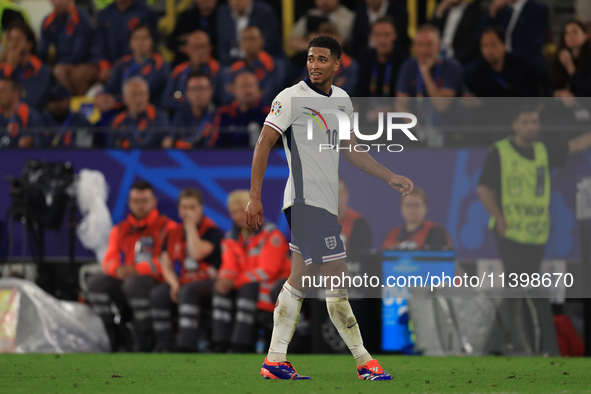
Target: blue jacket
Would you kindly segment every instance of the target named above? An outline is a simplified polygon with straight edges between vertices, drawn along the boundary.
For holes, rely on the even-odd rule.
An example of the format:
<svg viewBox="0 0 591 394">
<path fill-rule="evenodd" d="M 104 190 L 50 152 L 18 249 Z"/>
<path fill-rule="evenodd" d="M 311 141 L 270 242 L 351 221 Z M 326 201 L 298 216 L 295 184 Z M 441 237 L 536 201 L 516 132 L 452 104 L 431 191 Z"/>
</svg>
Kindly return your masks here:
<svg viewBox="0 0 591 394">
<path fill-rule="evenodd" d="M 91 41 L 93 28 L 90 16 L 84 11 L 78 9 L 72 5 L 69 9 L 67 16 L 57 16 L 54 11 L 46 17 L 43 22 L 38 57 L 46 63 L 50 46 L 55 44 L 56 50 L 55 64 L 80 64 L 89 60 L 90 53 L 89 44 Z"/>
<path fill-rule="evenodd" d="M 127 110 L 120 113 L 113 121 L 112 126 L 112 130 L 109 136 L 108 147 L 134 148 L 157 148 L 161 146 L 161 142 L 164 136 L 164 132 L 168 125 L 168 118 L 164 113 L 156 109 L 153 105 L 149 105 L 145 112 L 135 119 L 129 118 Z"/>
<path fill-rule="evenodd" d="M 264 51 L 260 51 L 257 59 L 251 65 L 247 64 L 245 60 L 239 60 L 232 65 L 224 74 L 224 94 L 223 103 L 231 103 L 235 98 L 228 90 L 229 85 L 232 84 L 236 76 L 243 72 L 251 72 L 256 76 L 262 91 L 262 100 L 270 103 L 283 88 L 283 73 L 277 63 L 269 54 Z"/>
<path fill-rule="evenodd" d="M 23 91 L 22 101 L 34 108 L 38 110 L 43 109 L 46 103 L 46 97 L 51 85 L 51 75 L 48 67 L 43 64 L 40 59 L 33 55 L 31 55 L 29 60 L 24 67 L 18 67 L 14 69 L 8 63 L 0 63 L 0 75 L 5 78 L 11 78 L 17 80 L 21 85 Z"/>
<path fill-rule="evenodd" d="M 51 113 L 46 113 L 42 115 L 44 125 L 47 129 L 41 133 L 37 133 L 35 137 L 36 143 L 36 147 L 40 148 L 61 147 L 75 147 L 75 143 L 76 129 L 81 128 L 90 128 L 91 126 L 85 116 L 80 113 L 74 112 L 69 112 L 69 113 L 63 122 L 56 120 Z"/>
<path fill-rule="evenodd" d="M 150 101 L 153 103 L 160 103 L 161 95 L 165 88 L 170 72 L 170 67 L 160 54 L 153 53 L 151 58 L 147 59 L 140 65 L 136 62 L 131 54 L 119 59 L 115 64 L 105 89 L 107 93 L 114 95 L 117 101 L 121 103 L 121 92 L 124 81 L 129 78 L 135 76 L 141 76 L 148 82 L 150 93 Z"/>
<path fill-rule="evenodd" d="M 0 147 L 17 148 L 20 137 L 30 135 L 32 134 L 25 129 L 32 128 L 39 128 L 43 126 L 43 122 L 40 114 L 34 109 L 30 107 L 22 101 L 17 107 L 16 111 L 12 116 L 8 118 L 0 111 Z"/>
<path fill-rule="evenodd" d="M 255 0 L 253 3 L 253 8 L 248 21 L 248 26 L 257 26 L 260 30 L 265 41 L 264 48 L 266 52 L 273 56 L 279 57 L 283 55 L 282 48 L 280 24 L 277 16 L 273 8 L 264 2 Z M 230 65 L 239 59 L 230 53 L 233 46 L 236 42 L 236 26 L 228 4 L 222 4 L 219 8 L 217 18 L 217 31 L 218 43 L 217 48 L 219 61 L 225 65 Z"/>
<path fill-rule="evenodd" d="M 147 5 L 139 1 L 135 1 L 123 14 L 118 10 L 114 3 L 110 4 L 98 14 L 97 23 L 97 28 L 94 38 L 92 50 L 92 60 L 101 67 L 101 69 L 110 67 L 115 61 L 130 53 L 129 45 L 130 31 L 141 23 L 147 25 L 152 33 L 155 42 L 157 42 L 157 14 Z"/>
<path fill-rule="evenodd" d="M 241 111 L 236 100 L 230 105 L 223 106 L 218 109 L 215 125 L 215 132 L 206 143 L 208 146 L 231 147 L 248 146 L 250 139 L 249 127 L 256 125 L 259 131 L 261 129 L 270 109 L 268 105 L 264 105 L 261 99 L 245 112 Z"/>
<path fill-rule="evenodd" d="M 194 70 L 188 61 L 180 64 L 173 69 L 165 89 L 162 95 L 161 106 L 167 109 L 176 110 L 185 104 L 184 98 L 185 87 L 188 76 L 192 71 L 200 71 L 208 75 L 211 79 L 211 83 L 214 90 L 214 100 L 218 101 L 221 94 L 222 86 L 221 79 L 219 71 L 220 67 L 219 63 L 215 59 L 210 58 L 207 64 L 201 65 L 198 69 Z"/>
<path fill-rule="evenodd" d="M 214 124 L 216 116 L 216 111 L 214 106 L 212 105 L 204 112 L 200 118 L 195 118 L 189 106 L 184 105 L 176 112 L 172 120 L 173 132 L 170 136 L 175 140 L 174 147 L 181 149 L 189 149 L 194 147 L 203 145 L 213 133 Z"/>
<path fill-rule="evenodd" d="M 527 0 L 518 18 L 511 36 L 512 49 L 512 53 L 527 59 L 534 63 L 539 67 L 546 69 L 546 62 L 542 51 L 546 40 L 549 26 L 549 14 L 547 6 L 535 0 Z M 488 17 L 488 24 L 494 24 L 499 26 L 506 30 L 509 24 L 513 10 L 507 6 L 499 11 L 494 19 Z"/>
</svg>

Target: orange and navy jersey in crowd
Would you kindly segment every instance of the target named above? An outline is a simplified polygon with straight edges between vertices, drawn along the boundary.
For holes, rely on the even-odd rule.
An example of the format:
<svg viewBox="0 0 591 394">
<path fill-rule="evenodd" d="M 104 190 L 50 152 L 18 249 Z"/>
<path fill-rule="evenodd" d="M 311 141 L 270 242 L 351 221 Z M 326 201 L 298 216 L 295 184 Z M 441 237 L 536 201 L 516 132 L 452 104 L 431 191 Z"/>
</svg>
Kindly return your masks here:
<svg viewBox="0 0 591 394">
<path fill-rule="evenodd" d="M 129 214 L 127 218 L 112 228 L 108 242 L 108 246 L 102 262 L 103 271 L 108 275 L 115 276 L 117 267 L 124 265 L 133 265 L 140 275 L 149 275 L 161 280 L 161 267 L 159 259 L 163 243 L 167 233 L 173 229 L 176 223 L 165 216 L 161 215 L 157 209 L 153 209 L 146 217 L 140 220 Z"/>
<path fill-rule="evenodd" d="M 260 284 L 257 307 L 262 310 L 273 311 L 274 305 L 271 300 L 270 292 L 276 280 L 289 277 L 291 265 L 288 255 L 289 247 L 284 235 L 272 224 L 266 223 L 253 233 L 244 233 L 239 228 L 235 227 L 228 232 L 223 242 L 222 263 L 217 277 L 233 279 L 235 288 L 240 289 L 243 285 L 256 282 Z"/>
<path fill-rule="evenodd" d="M 178 149 L 192 149 L 192 148 L 206 145 L 214 131 L 214 123 L 216 115 L 216 111 L 215 106 L 211 105 L 204 112 L 200 117 L 196 118 L 187 104 L 176 111 L 171 122 L 173 132 L 169 135 L 174 139 L 174 147 Z"/>
<path fill-rule="evenodd" d="M 207 63 L 201 65 L 197 68 L 193 68 L 188 61 L 180 64 L 173 69 L 165 89 L 162 96 L 161 106 L 167 109 L 171 109 L 176 110 L 186 103 L 184 96 L 186 84 L 189 74 L 193 71 L 198 71 L 202 72 L 210 77 L 212 86 L 214 90 L 214 98 L 219 95 L 220 86 L 219 77 L 220 66 L 218 61 L 211 57 L 210 57 Z"/>
<path fill-rule="evenodd" d="M 52 45 L 56 47 L 55 64 L 80 64 L 88 61 L 90 57 L 90 43 L 92 38 L 93 24 L 90 16 L 84 11 L 71 4 L 66 15 L 58 15 L 54 12 L 50 13 L 43 21 L 38 56 L 42 61 L 47 62 L 49 50 Z"/>
<path fill-rule="evenodd" d="M 356 61 L 345 53 L 342 53 L 341 58 L 341 64 L 339 68 L 335 73 L 333 81 L 333 84 L 341 88 L 350 95 L 354 94 L 357 85 L 358 71 L 358 65 Z"/>
<path fill-rule="evenodd" d="M 110 139 L 107 144 L 111 147 L 120 147 L 125 149 L 132 148 L 159 148 L 169 122 L 167 116 L 162 112 L 152 105 L 148 105 L 146 111 L 138 116 L 136 119 L 132 119 L 129 115 L 127 110 L 122 112 L 115 117 L 112 123 L 112 130 L 109 134 Z"/>
<path fill-rule="evenodd" d="M 237 99 L 232 104 L 223 106 L 218 109 L 214 126 L 215 130 L 213 134 L 206 143 L 207 146 L 229 146 L 227 147 L 249 146 L 250 135 L 249 134 L 251 128 L 257 132 L 257 137 L 270 110 L 270 106 L 263 104 L 262 99 L 255 102 L 247 111 L 243 112 L 240 108 Z"/>
<path fill-rule="evenodd" d="M 0 63 L 0 76 L 3 78 L 10 78 L 19 82 L 21 86 L 22 90 L 21 98 L 23 102 L 38 110 L 42 110 L 46 103 L 46 97 L 51 85 L 51 76 L 48 67 L 44 65 L 40 59 L 31 54 L 29 59 L 25 65 L 14 68 L 9 63 Z"/>
<path fill-rule="evenodd" d="M 382 245 L 382 249 L 396 249 L 400 248 L 405 249 L 424 249 L 428 238 L 432 231 L 436 231 L 440 233 L 442 240 L 438 240 L 438 245 L 429 245 L 431 250 L 439 250 L 445 247 L 445 248 L 449 249 L 453 248 L 453 243 L 451 238 L 445 229 L 439 225 L 426 219 L 423 224 L 416 230 L 410 234 L 405 235 L 403 231 L 403 227 L 398 227 L 391 230 L 387 235 Z"/>
<path fill-rule="evenodd" d="M 160 103 L 161 96 L 166 86 L 167 81 L 170 74 L 170 66 L 159 53 L 153 53 L 150 58 L 145 58 L 141 64 L 137 62 L 131 54 L 127 55 L 120 59 L 115 63 L 108 82 L 105 88 L 106 92 L 114 96 L 119 104 L 122 100 L 122 87 L 125 80 L 131 77 L 140 76 L 148 82 L 150 94 L 150 101 L 156 104 Z"/>
<path fill-rule="evenodd" d="M 91 127 L 90 123 L 84 115 L 80 113 L 70 111 L 63 118 L 57 119 L 49 112 L 43 114 L 43 121 L 45 129 L 43 132 L 36 133 L 35 139 L 37 148 L 62 147 L 62 148 L 75 147 L 75 142 L 76 130 L 80 128 L 89 128 Z"/>
<path fill-rule="evenodd" d="M 221 242 L 223 238 L 223 233 L 212 220 L 204 216 L 198 226 L 198 234 L 201 239 L 212 243 L 214 247 L 214 251 L 202 260 L 198 262 L 191 258 L 187 254 L 187 247 L 186 236 L 183 223 L 177 223 L 175 227 L 169 232 L 163 247 L 163 252 L 167 252 L 171 260 L 173 267 L 181 285 L 198 280 L 214 279 L 221 264 Z"/>
<path fill-rule="evenodd" d="M 91 58 L 102 69 L 112 67 L 113 63 L 124 56 L 130 53 L 129 44 L 130 34 L 133 29 L 141 24 L 148 26 L 151 32 L 155 42 L 157 42 L 157 23 L 158 17 L 155 11 L 148 6 L 142 0 L 135 0 L 131 6 L 123 12 L 118 9 L 115 3 L 110 4 L 98 14 L 97 21 L 97 29 L 93 36 L 93 45 L 91 51 Z"/>
<path fill-rule="evenodd" d="M 28 133 L 24 134 L 23 130 L 29 128 L 38 128 L 43 126 L 43 122 L 40 114 L 34 109 L 29 107 L 26 103 L 20 102 L 17 106 L 15 113 L 8 117 L 6 117 L 6 113 L 0 109 L 0 147 L 10 147 L 14 148 L 18 147 L 19 138 L 25 135 L 31 135 Z"/>
<path fill-rule="evenodd" d="M 274 98 L 281 90 L 283 86 L 283 74 L 277 66 L 276 62 L 271 55 L 261 49 L 258 55 L 257 59 L 250 63 L 244 60 L 239 60 L 233 64 L 225 77 L 224 85 L 226 85 L 224 103 L 230 103 L 234 98 L 232 94 L 228 92 L 227 88 L 235 79 L 237 75 L 243 72 L 250 72 L 254 74 L 259 82 L 259 85 L 262 91 L 262 98 L 264 102 L 272 102 Z"/>
</svg>

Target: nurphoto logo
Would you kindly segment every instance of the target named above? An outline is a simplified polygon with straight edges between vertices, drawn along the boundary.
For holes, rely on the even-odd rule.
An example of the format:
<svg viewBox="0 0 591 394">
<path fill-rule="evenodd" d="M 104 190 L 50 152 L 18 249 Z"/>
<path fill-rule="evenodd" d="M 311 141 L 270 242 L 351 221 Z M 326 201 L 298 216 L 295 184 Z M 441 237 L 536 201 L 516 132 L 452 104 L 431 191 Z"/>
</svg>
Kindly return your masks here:
<svg viewBox="0 0 591 394">
<path fill-rule="evenodd" d="M 307 124 L 307 136 L 308 140 L 313 140 L 313 120 L 317 123 L 321 130 L 326 132 L 328 139 L 327 143 L 319 144 L 319 151 L 328 150 L 344 150 L 360 152 L 368 152 L 373 148 L 377 150 L 384 149 L 390 152 L 402 152 L 403 146 L 399 144 L 356 144 L 345 147 L 340 147 L 338 142 L 341 140 L 349 140 L 353 130 L 358 140 L 365 141 L 374 141 L 380 138 L 384 132 L 384 113 L 380 112 L 378 116 L 378 131 L 374 134 L 363 134 L 359 131 L 358 120 L 359 117 L 357 112 L 353 113 L 354 124 L 352 129 L 349 117 L 344 110 L 344 106 L 339 106 L 339 110 L 329 109 L 325 109 L 318 111 L 308 107 L 303 107 L 305 111 L 304 114 L 309 116 Z M 417 125 L 417 117 L 411 113 L 389 112 L 386 115 L 386 136 L 388 141 L 392 141 L 393 131 L 400 130 L 412 141 L 417 141 L 417 138 L 409 129 Z M 338 130 L 330 130 L 324 116 L 329 114 L 336 116 L 338 121 Z M 395 120 L 410 119 L 410 123 L 394 123 Z"/>
</svg>

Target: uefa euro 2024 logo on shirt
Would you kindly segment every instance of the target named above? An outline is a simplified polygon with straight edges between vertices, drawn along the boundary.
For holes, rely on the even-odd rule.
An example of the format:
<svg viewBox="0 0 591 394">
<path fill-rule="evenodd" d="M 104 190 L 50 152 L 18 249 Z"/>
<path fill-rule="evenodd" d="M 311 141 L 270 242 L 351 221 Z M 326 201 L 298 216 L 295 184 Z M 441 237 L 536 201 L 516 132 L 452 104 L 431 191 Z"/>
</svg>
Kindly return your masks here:
<svg viewBox="0 0 591 394">
<path fill-rule="evenodd" d="M 303 113 L 311 118 L 307 122 L 307 140 L 313 140 L 313 120 L 317 123 L 321 130 L 325 131 L 327 138 L 327 143 L 323 143 L 319 144 L 319 151 L 328 150 L 333 150 L 338 151 L 343 150 L 361 152 L 368 152 L 373 148 L 379 152 L 381 148 L 390 152 L 402 152 L 403 146 L 399 144 L 352 144 L 346 147 L 339 146 L 339 141 L 344 140 L 349 140 L 353 130 L 358 140 L 367 141 L 374 141 L 380 138 L 384 131 L 384 113 L 380 112 L 378 116 L 378 131 L 372 135 L 360 134 L 358 124 L 358 112 L 353 112 L 354 123 L 353 128 L 351 128 L 349 116 L 345 113 L 345 106 L 338 105 L 338 110 L 332 109 L 324 109 L 317 111 L 310 107 L 303 107 Z M 417 125 L 417 117 L 410 113 L 388 112 L 386 115 L 386 126 L 387 140 L 392 141 L 393 130 L 400 130 L 412 141 L 418 140 L 409 129 Z M 325 116 L 331 114 L 336 116 L 338 121 L 338 130 L 330 130 L 326 121 Z M 410 119 L 410 123 L 394 123 L 394 119 L 402 119 Z"/>
</svg>

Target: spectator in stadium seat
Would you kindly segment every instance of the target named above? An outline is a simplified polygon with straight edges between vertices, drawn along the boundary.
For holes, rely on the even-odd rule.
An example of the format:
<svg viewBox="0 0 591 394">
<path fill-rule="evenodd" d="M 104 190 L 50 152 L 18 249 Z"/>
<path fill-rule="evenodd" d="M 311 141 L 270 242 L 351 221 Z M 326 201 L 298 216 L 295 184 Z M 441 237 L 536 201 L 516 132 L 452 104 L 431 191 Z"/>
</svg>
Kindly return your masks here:
<svg viewBox="0 0 591 394">
<path fill-rule="evenodd" d="M 233 93 L 236 98 L 231 104 L 223 106 L 218 109 L 215 124 L 215 132 L 206 144 L 212 146 L 225 147 L 254 146 L 259 135 L 265 119 L 269 111 L 269 105 L 262 102 L 260 89 L 255 75 L 248 72 L 242 72 L 236 76 L 231 88 Z"/>
<path fill-rule="evenodd" d="M 555 97 L 587 97 L 591 96 L 591 42 L 587 37 L 585 30 L 586 26 L 582 22 L 575 20 L 570 20 L 563 27 L 557 53 L 552 57 L 550 65 L 550 83 Z"/>
<path fill-rule="evenodd" d="M 22 90 L 22 101 L 35 109 L 40 110 L 43 108 L 46 102 L 46 96 L 50 88 L 51 76 L 48 67 L 42 63 L 40 59 L 33 54 L 36 52 L 36 42 L 35 35 L 31 28 L 22 22 L 18 21 L 10 25 L 5 31 L 6 43 L 0 54 L 0 76 L 6 78 L 11 78 L 17 80 L 21 86 Z"/>
<path fill-rule="evenodd" d="M 415 186 L 412 192 L 401 200 L 401 214 L 405 223 L 403 226 L 397 227 L 389 231 L 382 245 L 383 250 L 390 249 L 449 250 L 453 249 L 453 243 L 451 238 L 445 229 L 439 225 L 426 219 L 427 209 L 427 197 L 424 191 L 419 187 Z"/>
<path fill-rule="evenodd" d="M 483 58 L 465 76 L 465 84 L 469 95 L 474 95 L 478 97 L 539 97 L 545 95 L 547 88 L 547 77 L 544 71 L 534 64 L 516 55 L 506 52 L 505 37 L 504 32 L 496 26 L 486 27 L 481 36 L 480 45 Z"/>
<path fill-rule="evenodd" d="M 44 125 L 47 129 L 44 132 L 36 134 L 36 147 L 42 148 L 55 147 L 72 147 L 76 146 L 75 136 L 78 128 L 90 128 L 91 126 L 88 120 L 83 114 L 76 112 L 72 112 L 70 108 L 70 93 L 63 85 L 55 85 L 50 91 L 48 97 L 47 111 L 43 116 Z"/>
<path fill-rule="evenodd" d="M 27 12 L 20 7 L 20 6 L 9 0 L 0 0 L 0 37 L 4 34 L 5 29 L 11 24 L 16 21 L 20 21 L 28 24 L 28 19 Z"/>
<path fill-rule="evenodd" d="M 396 39 L 395 46 L 407 54 L 411 43 L 407 33 L 408 27 L 408 15 L 405 4 L 395 0 L 366 0 L 363 2 L 358 2 L 358 6 L 352 30 L 351 39 L 348 47 L 344 47 L 350 52 L 350 55 L 361 61 L 363 58 L 364 51 L 368 48 L 374 48 L 371 37 L 372 28 L 376 21 L 385 17 L 390 17 L 395 28 L 396 34 Z"/>
<path fill-rule="evenodd" d="M 102 112 L 108 111 L 114 108 L 120 108 L 122 105 L 121 89 L 126 79 L 135 76 L 140 76 L 148 82 L 150 90 L 150 99 L 152 103 L 159 104 L 170 73 L 170 69 L 169 65 L 160 54 L 154 52 L 154 44 L 150 29 L 145 25 L 138 25 L 131 31 L 129 46 L 131 50 L 131 54 L 127 55 L 120 59 L 115 63 L 109 79 L 105 87 L 104 93 L 97 96 L 95 101 L 95 105 L 98 110 Z"/>
<path fill-rule="evenodd" d="M 175 66 L 188 60 L 188 59 L 182 48 L 186 43 L 187 35 L 197 30 L 204 30 L 208 35 L 212 43 L 212 52 L 216 57 L 217 54 L 215 46 L 217 42 L 217 30 L 216 26 L 217 20 L 218 0 L 195 0 L 195 7 L 186 10 L 178 16 L 173 32 L 168 37 L 166 43 L 167 47 L 175 53 L 173 65 Z"/>
<path fill-rule="evenodd" d="M 193 71 L 188 76 L 185 89 L 186 92 L 187 104 L 183 106 L 177 111 L 172 119 L 171 125 L 174 131 L 162 141 L 162 148 L 168 148 L 189 149 L 206 144 L 207 140 L 213 132 L 213 125 L 215 120 L 216 112 L 215 106 L 212 101 L 213 89 L 210 78 L 208 75 L 199 71 Z"/>
<path fill-rule="evenodd" d="M 250 352 L 254 351 L 257 323 L 265 325 L 265 321 L 271 322 L 274 307 L 270 293 L 273 286 L 276 281 L 289 276 L 290 266 L 288 243 L 282 233 L 271 223 L 267 221 L 255 231 L 250 230 L 246 223 L 245 209 L 249 199 L 249 192 L 245 190 L 236 190 L 228 195 L 227 206 L 234 225 L 226 234 L 223 244 L 222 262 L 214 288 L 212 304 L 213 312 L 213 332 L 212 339 L 214 351 Z"/>
<path fill-rule="evenodd" d="M 341 88 L 351 96 L 354 95 L 357 84 L 359 69 L 358 62 L 343 51 L 341 54 L 341 63 L 334 76 L 333 84 Z M 330 22 L 324 22 L 318 27 L 318 31 L 308 35 L 309 39 L 311 40 L 320 35 L 325 35 L 333 38 L 343 45 L 342 40 L 338 34 L 338 30 L 336 26 Z M 307 68 L 305 68 L 302 75 L 304 79 L 309 77 Z"/>
<path fill-rule="evenodd" d="M 355 13 L 344 6 L 340 4 L 340 0 L 315 0 L 316 8 L 310 10 L 296 22 L 289 39 L 288 46 L 292 49 L 298 52 L 307 52 L 309 40 L 307 36 L 308 32 L 308 18 L 315 17 L 325 18 L 329 21 L 337 26 L 339 35 L 346 44 L 351 37 L 352 28 L 355 17 Z"/>
<path fill-rule="evenodd" d="M 113 63 L 130 53 L 129 43 L 131 33 L 135 27 L 141 24 L 147 25 L 152 33 L 153 40 L 157 42 L 157 15 L 154 10 L 139 0 L 116 0 L 100 12 L 97 19 L 97 28 L 94 37 L 91 56 L 93 60 L 99 67 L 99 80 L 104 83 L 108 82 L 112 68 Z"/>
<path fill-rule="evenodd" d="M 197 351 L 199 321 L 202 307 L 209 309 L 217 270 L 221 264 L 221 244 L 224 234 L 212 220 L 203 214 L 203 196 L 197 189 L 183 189 L 178 197 L 178 213 L 182 221 L 169 231 L 163 246 L 161 258 L 162 275 L 165 281 L 152 289 L 150 293 L 150 308 L 153 328 L 156 339 L 156 351 L 182 351 L 193 352 Z M 172 308 L 178 309 L 178 332 L 175 343 L 172 327 Z"/>
<path fill-rule="evenodd" d="M 186 83 L 189 74 L 194 71 L 199 71 L 208 75 L 211 79 L 214 90 L 214 100 L 218 101 L 221 94 L 221 76 L 219 75 L 220 65 L 211 55 L 212 48 L 209 38 L 205 32 L 198 30 L 188 34 L 184 48 L 185 52 L 190 60 L 180 64 L 174 68 L 171 74 L 162 97 L 162 106 L 167 109 L 176 110 L 180 108 L 185 102 L 184 98 Z"/>
<path fill-rule="evenodd" d="M 394 25 L 389 17 L 384 17 L 376 20 L 372 26 L 370 38 L 373 44 L 371 49 L 366 49 L 360 57 L 358 83 L 355 95 L 359 97 L 394 97 L 396 92 L 397 80 L 400 68 L 407 56 L 400 50 L 395 45 L 397 33 Z"/>
<path fill-rule="evenodd" d="M 348 203 L 350 195 L 347 183 L 344 178 L 339 177 L 338 204 L 338 213 L 337 218 L 339 223 L 342 227 L 341 233 L 341 237 L 347 251 L 370 251 L 372 243 L 372 235 L 368 220 L 358 212 L 349 207 Z"/>
<path fill-rule="evenodd" d="M 34 144 L 34 137 L 29 133 L 23 131 L 28 128 L 37 128 L 43 125 L 41 116 L 35 109 L 30 107 L 20 99 L 21 93 L 21 87 L 17 81 L 13 79 L 2 78 L 0 81 L 0 128 L 2 131 L 0 134 L 0 148 L 31 148 Z"/>
<path fill-rule="evenodd" d="M 166 234 L 176 226 L 175 222 L 160 214 L 157 208 L 158 201 L 154 194 L 154 190 L 151 184 L 145 181 L 138 181 L 132 185 L 128 198 L 129 214 L 126 218 L 112 228 L 109 238 L 108 247 L 102 262 L 103 274 L 91 276 L 87 279 L 88 299 L 94 310 L 101 318 L 111 341 L 113 351 L 117 351 L 116 331 L 111 303 L 116 303 L 120 311 L 127 305 L 133 310 L 134 327 L 139 341 L 139 351 L 151 351 L 153 346 L 153 337 L 149 299 L 150 290 L 162 281 L 159 256 Z"/>
<path fill-rule="evenodd" d="M 38 53 L 39 58 L 44 62 L 48 62 L 50 47 L 55 46 L 55 60 L 51 71 L 57 82 L 65 87 L 75 95 L 84 95 L 98 76 L 98 69 L 90 61 L 90 51 L 89 44 L 92 39 L 93 23 L 89 14 L 76 7 L 73 0 L 52 0 L 53 10 L 44 20 L 42 24 L 41 38 Z"/>
<path fill-rule="evenodd" d="M 273 57 L 263 50 L 264 42 L 260 29 L 255 26 L 250 26 L 245 28 L 242 34 L 242 38 L 241 47 L 244 54 L 244 58 L 235 62 L 224 76 L 225 82 L 224 92 L 225 96 L 224 102 L 228 103 L 234 100 L 233 95 L 229 92 L 229 88 L 236 76 L 240 73 L 246 71 L 253 73 L 257 77 L 262 93 L 262 98 L 264 102 L 271 102 L 283 87 L 281 74 Z"/>
<path fill-rule="evenodd" d="M 426 24 L 421 26 L 417 29 L 416 36 L 413 42 L 413 47 L 416 57 L 407 59 L 402 65 L 397 80 L 396 95 L 399 99 L 395 101 L 399 112 L 407 112 L 408 97 L 428 97 L 435 98 L 446 97 L 451 98 L 461 94 L 462 86 L 462 66 L 454 59 L 438 58 L 441 47 L 441 39 L 439 30 L 433 25 Z M 437 111 L 444 112 L 451 104 L 451 100 L 435 100 L 430 100 Z"/>
<path fill-rule="evenodd" d="M 257 26 L 260 30 L 265 40 L 264 50 L 271 55 L 277 57 L 283 55 L 281 37 L 280 22 L 273 8 L 263 1 L 251 0 L 229 0 L 227 4 L 222 4 L 219 9 L 217 19 L 217 48 L 218 58 L 221 64 L 230 65 L 242 57 L 240 45 L 243 30 L 248 26 Z"/>
<path fill-rule="evenodd" d="M 165 114 L 149 103 L 149 87 L 147 82 L 142 77 L 137 76 L 127 79 L 123 86 L 123 101 L 127 109 L 115 117 L 112 123 L 112 129 L 109 144 L 112 147 L 122 148 L 126 149 L 131 148 L 153 148 L 160 147 L 165 132 L 167 132 L 168 120 Z"/>
<path fill-rule="evenodd" d="M 543 53 L 543 48 L 548 34 L 549 24 L 549 11 L 547 6 L 536 0 L 494 0 L 491 4 L 489 10 L 489 16 L 487 19 L 487 24 L 493 24 L 502 28 L 506 33 L 507 52 L 517 55 L 530 60 L 542 69 L 546 69 L 546 62 Z"/>
<path fill-rule="evenodd" d="M 434 17 L 431 22 L 442 31 L 442 46 L 445 56 L 449 58 L 453 57 L 459 61 L 463 66 L 477 58 L 479 54 L 479 38 L 484 25 L 484 19 L 485 15 L 479 0 L 443 0 L 437 6 Z"/>
</svg>

